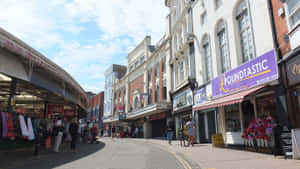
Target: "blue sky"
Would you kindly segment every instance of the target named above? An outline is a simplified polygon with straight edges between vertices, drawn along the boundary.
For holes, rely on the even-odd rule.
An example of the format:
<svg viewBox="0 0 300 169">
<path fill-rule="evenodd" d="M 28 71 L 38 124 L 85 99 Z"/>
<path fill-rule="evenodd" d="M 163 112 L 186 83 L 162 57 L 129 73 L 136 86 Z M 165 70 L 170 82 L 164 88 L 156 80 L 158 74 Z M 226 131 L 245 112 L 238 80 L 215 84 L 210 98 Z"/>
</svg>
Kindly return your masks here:
<svg viewBox="0 0 300 169">
<path fill-rule="evenodd" d="M 166 22 L 165 20 L 169 10 L 164 6 L 164 0 L 53 0 L 49 1 L 41 0 L 0 0 L 0 26 L 16 36 L 34 48 L 42 53 L 70 73 L 81 85 L 86 91 L 92 91 L 96 93 L 102 91 L 104 87 L 104 71 L 112 64 L 126 64 L 126 55 L 147 35 L 151 35 L 153 44 L 159 40 L 165 32 Z"/>
</svg>

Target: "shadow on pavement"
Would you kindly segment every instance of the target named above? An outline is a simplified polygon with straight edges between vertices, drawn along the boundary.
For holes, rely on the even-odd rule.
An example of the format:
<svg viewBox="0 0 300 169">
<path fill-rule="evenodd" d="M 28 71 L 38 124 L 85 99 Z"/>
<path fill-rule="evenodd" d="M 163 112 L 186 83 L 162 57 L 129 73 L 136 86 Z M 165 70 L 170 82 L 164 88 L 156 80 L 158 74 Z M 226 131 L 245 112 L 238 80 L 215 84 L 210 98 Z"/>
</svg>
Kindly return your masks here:
<svg viewBox="0 0 300 169">
<path fill-rule="evenodd" d="M 46 151 L 45 150 L 40 152 L 39 156 L 33 156 L 33 151 L 28 151 L 8 153 L 0 154 L 0 169 L 52 169 L 59 166 L 75 161 L 93 154 L 102 149 L 105 147 L 105 143 L 101 142 L 97 143 L 99 144 L 77 144 L 78 152 L 71 152 L 69 147 L 69 143 L 63 146 L 62 145 L 61 152 L 58 153 Z"/>
</svg>

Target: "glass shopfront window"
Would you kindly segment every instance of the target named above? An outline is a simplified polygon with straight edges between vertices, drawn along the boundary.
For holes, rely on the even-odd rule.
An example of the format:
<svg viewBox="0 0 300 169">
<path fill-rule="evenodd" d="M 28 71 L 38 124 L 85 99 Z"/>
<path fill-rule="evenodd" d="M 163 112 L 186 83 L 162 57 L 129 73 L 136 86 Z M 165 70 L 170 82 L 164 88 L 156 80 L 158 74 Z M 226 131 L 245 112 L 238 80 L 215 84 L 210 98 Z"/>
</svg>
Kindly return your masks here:
<svg viewBox="0 0 300 169">
<path fill-rule="evenodd" d="M 241 130 L 240 119 L 240 115 L 239 108 L 238 104 L 234 104 L 234 105 L 225 106 L 224 108 L 225 114 L 226 132 L 240 132 Z"/>
</svg>

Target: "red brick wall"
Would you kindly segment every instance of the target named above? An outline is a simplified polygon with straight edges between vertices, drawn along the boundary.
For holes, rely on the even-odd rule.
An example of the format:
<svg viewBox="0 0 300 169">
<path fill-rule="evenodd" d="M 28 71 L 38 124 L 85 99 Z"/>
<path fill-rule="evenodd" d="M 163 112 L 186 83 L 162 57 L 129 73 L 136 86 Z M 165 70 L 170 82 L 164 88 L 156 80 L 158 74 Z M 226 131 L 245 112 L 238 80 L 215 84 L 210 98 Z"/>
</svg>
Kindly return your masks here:
<svg viewBox="0 0 300 169">
<path fill-rule="evenodd" d="M 139 89 L 140 91 L 140 93 L 144 93 L 144 75 L 142 75 L 140 76 L 131 82 L 130 81 L 129 88 L 129 104 L 131 104 L 133 108 L 133 92 L 136 90 L 134 89 Z"/>
<path fill-rule="evenodd" d="M 278 16 L 278 12 L 280 8 L 283 8 L 284 10 L 284 4 L 278 0 L 272 0 L 273 11 L 276 30 L 277 38 L 278 44 L 279 42 L 280 50 L 283 56 L 290 50 L 290 46 L 289 42 L 287 43 L 284 42 L 284 35 L 288 33 L 288 29 L 287 20 L 286 11 L 282 16 Z"/>
</svg>

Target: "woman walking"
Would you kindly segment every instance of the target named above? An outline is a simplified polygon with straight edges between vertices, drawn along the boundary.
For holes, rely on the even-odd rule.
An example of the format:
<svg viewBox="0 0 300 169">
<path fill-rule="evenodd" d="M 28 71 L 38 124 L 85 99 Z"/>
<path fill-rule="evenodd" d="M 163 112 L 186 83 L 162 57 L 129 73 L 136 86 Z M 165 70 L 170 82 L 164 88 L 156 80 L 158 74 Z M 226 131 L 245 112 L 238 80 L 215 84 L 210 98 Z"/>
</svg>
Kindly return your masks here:
<svg viewBox="0 0 300 169">
<path fill-rule="evenodd" d="M 72 138 L 71 143 L 71 151 L 74 151 L 75 153 L 76 149 L 76 145 L 78 134 L 78 125 L 76 119 L 73 119 L 73 120 L 69 127 L 69 131 L 71 135 Z"/>
</svg>

